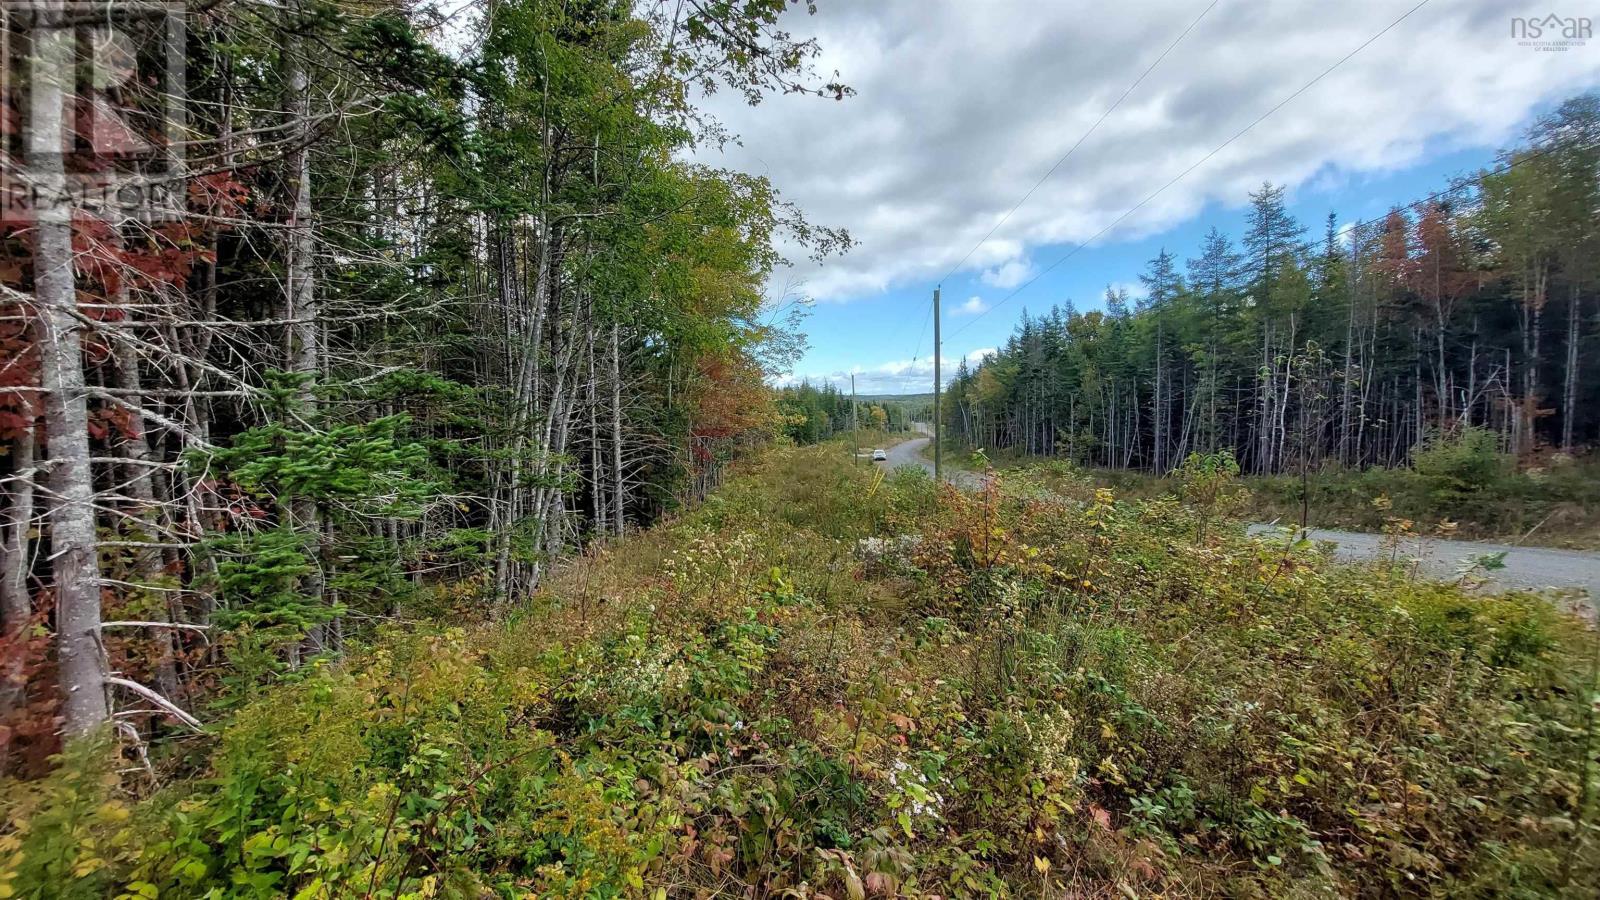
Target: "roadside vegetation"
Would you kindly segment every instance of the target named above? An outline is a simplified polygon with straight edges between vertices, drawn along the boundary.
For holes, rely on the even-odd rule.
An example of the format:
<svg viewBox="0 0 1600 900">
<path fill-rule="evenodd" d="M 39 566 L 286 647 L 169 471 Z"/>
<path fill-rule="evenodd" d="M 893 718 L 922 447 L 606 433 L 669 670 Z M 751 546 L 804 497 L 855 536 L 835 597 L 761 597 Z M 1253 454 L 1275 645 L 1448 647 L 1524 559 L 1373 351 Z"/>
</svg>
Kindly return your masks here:
<svg viewBox="0 0 1600 900">
<path fill-rule="evenodd" d="M 1482 432 L 1471 432 L 1455 440 L 1437 441 L 1414 452 L 1410 464 L 1402 468 L 1320 473 L 1302 478 L 1286 475 L 1246 479 L 1255 499 L 1251 508 L 1262 521 L 1300 522 L 1303 502 L 1312 526 L 1377 532 L 1389 517 L 1400 516 L 1413 521 L 1419 529 L 1463 537 L 1542 546 L 1600 549 L 1600 459 L 1552 454 L 1520 468 L 1509 456 L 1496 452 Z"/>
<path fill-rule="evenodd" d="M 118 778 L 108 748 L 79 742 L 46 779 L 1 786 L 0 896 L 402 897 L 1332 896 L 1587 897 L 1600 876 L 1596 827 L 1595 636 L 1533 595 L 1476 596 L 1469 587 L 1409 580 L 1400 570 L 1335 568 L 1306 542 L 1246 539 L 1234 517 L 1243 496 L 1226 459 L 1195 457 L 1177 476 L 1178 495 L 1128 501 L 1086 484 L 1087 503 L 1067 503 L 1032 473 L 1001 474 L 979 495 L 938 488 L 921 472 L 852 466 L 839 443 L 762 453 L 698 508 L 622 543 L 599 545 L 555 571 L 536 595 L 491 621 L 466 590 L 440 585 L 344 659 L 314 664 L 271 690 L 236 689 L 211 733 L 156 747 L 145 776 Z"/>
<path fill-rule="evenodd" d="M 1422 534 L 1540 546 L 1600 549 L 1600 459 L 1553 454 L 1540 458 L 1537 464 L 1519 466 L 1514 457 L 1499 450 L 1493 435 L 1480 429 L 1466 429 L 1451 435 L 1431 435 L 1426 443 L 1413 448 L 1404 467 L 1360 470 L 1331 469 L 1300 474 L 1242 477 L 1238 483 L 1248 491 L 1238 504 L 1243 515 L 1261 523 L 1306 524 L 1315 527 L 1379 533 L 1401 519 Z M 993 461 L 949 448 L 945 460 L 967 467 L 990 464 L 1009 472 L 1030 471 L 1062 490 L 1085 486 L 1109 488 L 1122 498 L 1151 499 L 1182 490 L 1178 471 L 1162 477 L 1136 471 L 1078 468 L 1065 462 L 1003 452 Z"/>
</svg>

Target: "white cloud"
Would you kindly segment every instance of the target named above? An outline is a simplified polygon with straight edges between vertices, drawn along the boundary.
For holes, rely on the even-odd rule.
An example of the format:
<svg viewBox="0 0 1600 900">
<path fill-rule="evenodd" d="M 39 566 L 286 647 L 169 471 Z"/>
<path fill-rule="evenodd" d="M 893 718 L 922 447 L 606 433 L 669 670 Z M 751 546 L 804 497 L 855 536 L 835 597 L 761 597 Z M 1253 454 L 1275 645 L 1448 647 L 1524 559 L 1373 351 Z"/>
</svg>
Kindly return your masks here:
<svg viewBox="0 0 1600 900">
<path fill-rule="evenodd" d="M 949 308 L 949 313 L 953 315 L 969 315 L 976 316 L 986 312 L 992 307 L 980 296 L 974 295 L 962 304 Z"/>
<path fill-rule="evenodd" d="M 773 379 L 772 383 L 778 387 L 792 385 L 805 381 L 815 384 L 830 383 L 846 391 L 850 388 L 851 375 L 855 375 L 855 386 L 858 394 L 914 394 L 931 392 L 933 380 L 933 361 L 930 355 L 912 359 L 904 359 L 887 362 L 874 366 L 858 366 L 828 373 L 788 374 Z M 960 360 L 964 359 L 969 366 L 974 366 L 982 359 L 996 352 L 996 348 L 988 347 L 974 350 L 958 357 L 948 352 L 943 361 L 941 376 L 947 384 L 954 377 Z"/>
<path fill-rule="evenodd" d="M 984 283 L 994 287 L 1007 290 L 1016 287 L 1029 279 L 1034 273 L 1034 268 L 1028 260 L 1018 259 L 1006 262 L 999 266 L 983 271 L 980 277 Z"/>
<path fill-rule="evenodd" d="M 788 94 L 749 108 L 728 90 L 709 98 L 708 107 L 744 141 L 698 159 L 765 175 L 817 223 L 846 227 L 861 244 L 848 255 L 819 265 L 802 261 L 793 273 L 820 300 L 842 301 L 921 281 L 931 285 L 960 261 L 1196 15 L 1196 3 L 1180 0 L 1105 5 L 1031 0 L 882 0 L 872 3 L 820 0 L 818 16 L 807 17 L 801 4 L 782 25 L 799 34 L 817 34 L 823 48 L 818 71 L 839 73 L 859 94 L 840 103 Z M 1295 186 L 1409 165 L 1429 153 L 1506 145 L 1534 108 L 1600 83 L 1600 52 L 1593 47 L 1562 53 L 1540 53 L 1512 39 L 1504 0 L 1462 0 L 1426 6 L 1125 220 L 1108 241 L 1157 232 L 1195 215 L 1210 201 L 1236 205 L 1264 179 Z M 1217 6 L 1062 166 L 961 265 L 995 287 L 1024 282 L 1030 251 L 1044 244 L 1086 240 L 1398 17 L 1414 0 L 1299 1 L 1264 4 L 1225 3 Z"/>
<path fill-rule="evenodd" d="M 1130 300 L 1141 300 L 1149 297 L 1150 292 L 1148 287 L 1142 281 L 1135 280 L 1131 281 L 1119 281 L 1111 284 L 1110 289 L 1125 292 Z"/>
</svg>

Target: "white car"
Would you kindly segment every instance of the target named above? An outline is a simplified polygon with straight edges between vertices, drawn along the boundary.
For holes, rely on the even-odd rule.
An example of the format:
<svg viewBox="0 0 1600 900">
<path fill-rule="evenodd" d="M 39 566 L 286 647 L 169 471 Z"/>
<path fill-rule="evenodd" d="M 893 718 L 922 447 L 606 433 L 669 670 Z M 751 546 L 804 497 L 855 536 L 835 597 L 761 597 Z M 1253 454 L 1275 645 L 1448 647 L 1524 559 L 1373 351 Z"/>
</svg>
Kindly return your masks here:
<svg viewBox="0 0 1600 900">
<path fill-rule="evenodd" d="M 875 461 L 887 461 L 887 452 L 883 449 L 874 449 L 872 453 L 872 459 Z"/>
</svg>

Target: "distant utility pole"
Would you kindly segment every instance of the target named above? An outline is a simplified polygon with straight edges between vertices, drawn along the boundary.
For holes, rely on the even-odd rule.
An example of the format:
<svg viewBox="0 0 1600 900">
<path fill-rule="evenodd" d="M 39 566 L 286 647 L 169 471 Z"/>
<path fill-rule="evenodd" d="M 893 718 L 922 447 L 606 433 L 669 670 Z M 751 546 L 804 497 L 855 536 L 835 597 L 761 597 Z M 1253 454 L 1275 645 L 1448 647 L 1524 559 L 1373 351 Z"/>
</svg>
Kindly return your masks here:
<svg viewBox="0 0 1600 900">
<path fill-rule="evenodd" d="M 854 458 L 853 462 L 858 465 L 860 457 L 856 392 L 855 379 L 853 371 L 851 374 L 852 420 L 852 437 L 854 449 Z"/>
<path fill-rule="evenodd" d="M 941 374 L 940 301 L 940 289 L 936 287 L 933 296 L 934 387 L 933 420 L 934 472 L 936 484 L 940 482 L 942 454 L 941 441 Z"/>
</svg>

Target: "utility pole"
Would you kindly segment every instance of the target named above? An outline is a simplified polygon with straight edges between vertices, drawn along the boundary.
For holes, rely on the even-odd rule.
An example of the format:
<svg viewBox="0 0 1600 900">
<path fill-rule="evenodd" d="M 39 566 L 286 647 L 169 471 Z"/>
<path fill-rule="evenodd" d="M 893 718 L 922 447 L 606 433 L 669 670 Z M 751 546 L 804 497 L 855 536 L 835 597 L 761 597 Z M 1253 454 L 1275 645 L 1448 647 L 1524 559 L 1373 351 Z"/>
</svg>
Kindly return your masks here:
<svg viewBox="0 0 1600 900">
<path fill-rule="evenodd" d="M 852 423 L 852 437 L 854 449 L 854 456 L 853 463 L 859 465 L 860 456 L 856 391 L 854 372 L 851 373 Z"/>
<path fill-rule="evenodd" d="M 940 288 L 936 287 L 933 296 L 934 391 L 933 417 L 934 473 L 936 484 L 941 481 L 941 462 L 942 458 L 941 437 L 941 358 L 940 317 Z"/>
</svg>

